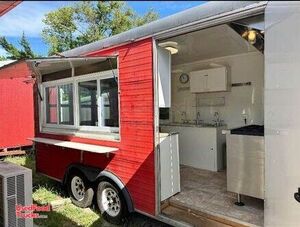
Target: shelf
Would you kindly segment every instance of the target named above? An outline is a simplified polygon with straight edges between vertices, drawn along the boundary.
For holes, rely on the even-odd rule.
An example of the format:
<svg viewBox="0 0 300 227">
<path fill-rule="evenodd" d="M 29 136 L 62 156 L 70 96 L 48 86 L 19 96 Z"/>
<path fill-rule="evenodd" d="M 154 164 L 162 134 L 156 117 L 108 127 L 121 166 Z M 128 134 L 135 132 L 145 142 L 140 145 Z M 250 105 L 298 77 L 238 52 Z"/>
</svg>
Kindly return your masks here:
<svg viewBox="0 0 300 227">
<path fill-rule="evenodd" d="M 36 137 L 36 138 L 29 139 L 35 142 L 53 145 L 56 146 L 74 149 L 84 151 L 95 153 L 109 153 L 118 151 L 119 149 L 115 147 L 102 146 L 98 145 L 94 145 L 82 143 L 66 141 L 58 140 L 43 138 Z"/>
</svg>

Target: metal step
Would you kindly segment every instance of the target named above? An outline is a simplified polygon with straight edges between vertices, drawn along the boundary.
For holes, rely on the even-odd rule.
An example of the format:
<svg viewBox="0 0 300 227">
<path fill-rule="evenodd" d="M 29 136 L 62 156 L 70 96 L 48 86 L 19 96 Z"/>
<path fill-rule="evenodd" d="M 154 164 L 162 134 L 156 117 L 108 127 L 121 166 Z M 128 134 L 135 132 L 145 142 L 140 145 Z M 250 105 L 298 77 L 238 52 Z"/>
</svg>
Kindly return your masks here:
<svg viewBox="0 0 300 227">
<path fill-rule="evenodd" d="M 166 207 L 162 210 L 162 214 L 163 214 L 168 217 L 174 219 L 178 221 L 182 221 L 196 227 L 248 227 L 253 226 L 253 225 L 245 223 L 237 222 L 235 220 L 229 219 L 226 217 L 217 216 L 199 211 L 194 210 L 175 204 L 170 204 L 170 205 Z"/>
</svg>

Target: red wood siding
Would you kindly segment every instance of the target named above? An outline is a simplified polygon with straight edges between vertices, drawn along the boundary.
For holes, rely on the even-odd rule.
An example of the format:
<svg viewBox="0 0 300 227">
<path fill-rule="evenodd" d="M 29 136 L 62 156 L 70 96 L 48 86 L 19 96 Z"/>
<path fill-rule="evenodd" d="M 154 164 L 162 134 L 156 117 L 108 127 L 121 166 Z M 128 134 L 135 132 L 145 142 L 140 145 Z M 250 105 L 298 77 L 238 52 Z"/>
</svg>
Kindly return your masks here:
<svg viewBox="0 0 300 227">
<path fill-rule="evenodd" d="M 27 66 L 26 62 L 24 60 L 20 60 L 4 66 L 0 68 L 0 79 L 6 79 L 19 78 L 23 78 L 23 80 L 25 80 L 24 78 L 30 79 L 31 75 L 31 72 Z"/>
<path fill-rule="evenodd" d="M 63 179 L 65 170 L 68 166 L 70 163 L 74 163 L 78 162 L 79 159 L 80 161 L 80 151 L 77 151 L 65 148 L 59 147 L 55 147 L 44 144 L 36 144 L 36 162 L 38 163 L 38 167 L 39 167 L 38 171 L 48 173 L 46 174 L 57 179 Z M 50 163 L 53 165 L 52 168 L 48 168 Z"/>
<path fill-rule="evenodd" d="M 33 137 L 34 133 L 33 104 L 33 92 L 31 83 L 27 84 L 23 82 L 29 78 L 20 78 L 4 79 L 0 75 L 0 148 L 9 148 L 23 146 L 27 146 L 33 144 L 27 139 Z M 5 76 L 9 77 L 14 75 L 5 74 Z"/>
<path fill-rule="evenodd" d="M 115 174 L 121 179 L 128 189 L 132 197 L 135 209 L 154 215 L 155 211 L 155 181 L 154 158 L 154 114 L 152 60 L 152 39 L 145 40 L 103 51 L 91 53 L 90 56 L 103 56 L 119 53 L 119 75 L 120 97 L 120 128 L 121 142 L 114 142 L 86 139 L 69 136 L 62 136 L 37 133 L 37 136 L 51 138 L 118 147 L 119 151 L 115 154 L 109 156 L 91 153 L 84 153 L 83 160 L 84 164 L 109 170 Z M 52 146 L 37 145 L 37 170 L 55 178 L 62 179 L 66 167 L 73 162 L 79 162 L 78 152 L 74 150 L 70 150 L 62 153 L 62 149 Z M 36 130 L 38 125 L 37 121 Z"/>
</svg>

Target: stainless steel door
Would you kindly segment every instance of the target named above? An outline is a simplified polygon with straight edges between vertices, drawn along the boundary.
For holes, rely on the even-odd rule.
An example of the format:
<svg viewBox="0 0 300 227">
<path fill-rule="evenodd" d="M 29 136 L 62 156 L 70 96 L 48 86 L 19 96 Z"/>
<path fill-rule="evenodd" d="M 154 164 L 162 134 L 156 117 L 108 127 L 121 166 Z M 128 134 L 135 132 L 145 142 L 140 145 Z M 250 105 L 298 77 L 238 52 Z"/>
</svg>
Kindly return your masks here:
<svg viewBox="0 0 300 227">
<path fill-rule="evenodd" d="M 299 115 L 300 111 L 300 2 L 282 2 L 270 1 L 267 6 L 265 14 L 265 21 L 266 25 L 265 34 L 265 153 L 266 151 L 265 160 L 265 226 L 272 227 L 287 226 L 291 227 L 300 225 L 300 204 L 294 198 L 294 193 L 300 185 L 300 119 Z"/>
<path fill-rule="evenodd" d="M 262 136 L 236 135 L 228 134 L 226 135 L 227 149 L 227 190 L 233 192 L 258 198 L 264 199 L 264 137 Z"/>
</svg>

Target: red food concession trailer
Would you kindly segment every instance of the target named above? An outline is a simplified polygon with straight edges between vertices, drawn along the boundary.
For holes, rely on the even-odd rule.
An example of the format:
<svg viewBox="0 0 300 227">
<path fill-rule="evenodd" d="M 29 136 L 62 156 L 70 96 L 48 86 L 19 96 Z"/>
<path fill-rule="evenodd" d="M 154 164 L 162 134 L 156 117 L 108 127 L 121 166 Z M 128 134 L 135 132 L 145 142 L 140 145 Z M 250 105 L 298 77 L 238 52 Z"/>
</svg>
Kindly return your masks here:
<svg viewBox="0 0 300 227">
<path fill-rule="evenodd" d="M 300 184 L 299 157 L 299 134 L 300 122 L 297 116 L 299 110 L 300 84 L 299 70 L 300 50 L 299 39 L 300 3 L 294 2 L 211 2 L 108 38 L 62 53 L 65 57 L 28 60 L 28 64 L 35 76 L 35 138 L 37 171 L 61 182 L 67 186 L 73 203 L 81 207 L 89 207 L 94 197 L 101 212 L 106 219 L 114 223 L 120 223 L 128 213 L 136 211 L 174 225 L 263 226 L 298 226 L 300 222 L 299 188 Z"/>
</svg>

